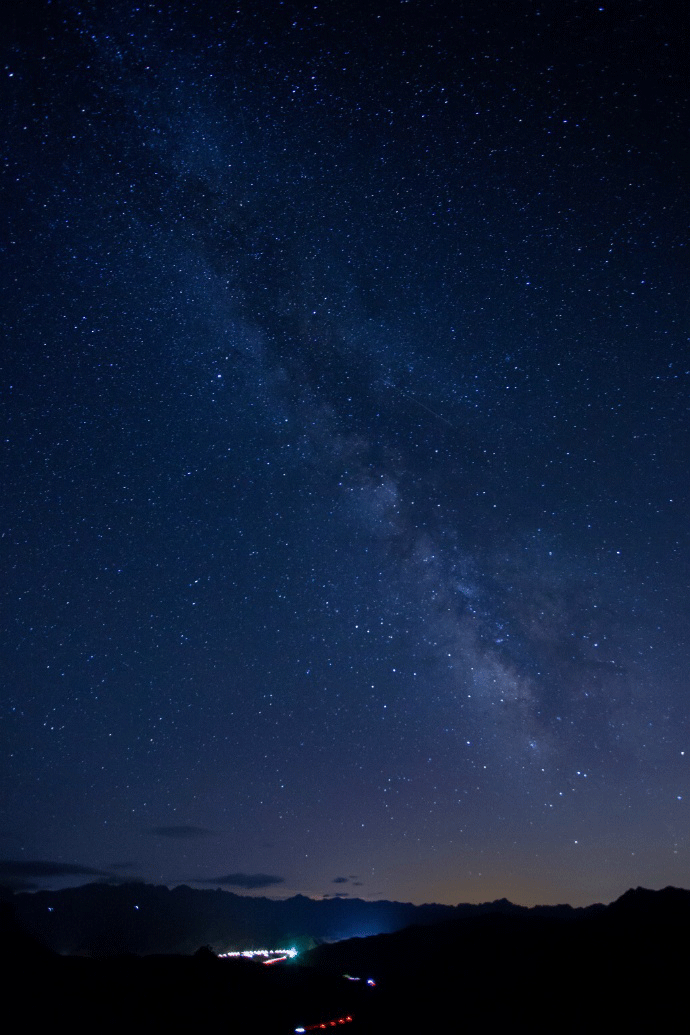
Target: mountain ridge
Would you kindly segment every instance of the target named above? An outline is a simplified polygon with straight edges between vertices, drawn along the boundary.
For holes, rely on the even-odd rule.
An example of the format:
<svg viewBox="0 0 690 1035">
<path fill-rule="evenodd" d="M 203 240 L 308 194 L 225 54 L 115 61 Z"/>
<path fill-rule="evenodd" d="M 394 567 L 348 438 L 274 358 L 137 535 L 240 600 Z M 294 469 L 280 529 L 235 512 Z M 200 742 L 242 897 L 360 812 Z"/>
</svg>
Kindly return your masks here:
<svg viewBox="0 0 690 1035">
<path fill-rule="evenodd" d="M 191 954 L 202 945 L 209 945 L 215 953 L 296 943 L 301 950 L 318 944 L 393 933 L 411 926 L 429 926 L 447 922 L 470 921 L 493 915 L 533 921 L 537 919 L 571 921 L 599 914 L 615 917 L 619 923 L 654 914 L 665 917 L 690 913 L 690 891 L 670 887 L 656 891 L 642 888 L 630 889 L 612 903 L 573 907 L 567 904 L 519 906 L 504 898 L 485 903 L 448 905 L 433 903 L 418 905 L 387 900 L 374 901 L 339 897 L 315 900 L 301 894 L 284 899 L 242 895 L 219 889 L 195 889 L 183 884 L 172 888 L 139 882 L 116 884 L 98 882 L 58 891 L 16 892 L 11 898 L 18 924 L 40 943 L 59 953 L 98 956 L 122 953 L 146 954 Z"/>
</svg>

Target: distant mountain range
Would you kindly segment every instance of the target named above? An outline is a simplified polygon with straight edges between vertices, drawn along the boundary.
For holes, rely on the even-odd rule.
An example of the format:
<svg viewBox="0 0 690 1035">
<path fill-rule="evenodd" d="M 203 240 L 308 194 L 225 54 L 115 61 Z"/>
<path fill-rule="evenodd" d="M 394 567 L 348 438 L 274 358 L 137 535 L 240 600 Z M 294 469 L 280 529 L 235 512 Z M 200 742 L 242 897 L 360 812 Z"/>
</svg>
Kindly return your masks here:
<svg viewBox="0 0 690 1035">
<path fill-rule="evenodd" d="M 415 905 L 388 901 L 373 902 L 337 897 L 318 901 L 299 895 L 282 900 L 240 895 L 221 890 L 199 890 L 183 885 L 172 889 L 140 883 L 120 884 L 94 883 L 55 892 L 18 893 L 11 896 L 18 922 L 39 941 L 60 953 L 98 956 L 126 952 L 139 954 L 168 953 L 192 954 L 201 945 L 209 945 L 217 954 L 228 950 L 278 946 L 295 943 L 302 949 L 321 942 L 395 932 L 412 924 L 427 924 L 492 912 L 523 911 L 505 900 L 480 906 Z"/>
<path fill-rule="evenodd" d="M 518 907 L 505 899 L 480 905 L 414 905 L 407 903 L 337 898 L 318 901 L 299 895 L 283 900 L 244 896 L 221 890 L 197 890 L 183 885 L 172 889 L 140 883 L 114 885 L 95 883 L 54 892 L 17 893 L 11 899 L 18 924 L 40 943 L 61 954 L 103 956 L 125 953 L 144 954 L 192 954 L 201 946 L 209 946 L 216 954 L 231 950 L 294 945 L 302 950 L 327 942 L 392 933 L 414 925 L 418 927 L 451 922 L 473 922 L 488 916 L 509 918 L 531 924 L 582 921 L 600 916 L 641 916 L 650 911 L 678 914 L 689 911 L 690 892 L 669 888 L 659 892 L 631 890 L 609 906 L 599 904 L 577 909 L 567 906 Z"/>
<path fill-rule="evenodd" d="M 567 906 L 523 908 L 504 900 L 477 906 L 429 906 L 336 899 L 317 902 L 300 896 L 281 901 L 179 887 L 173 890 L 140 884 L 116 886 L 94 884 L 64 891 L 14 894 L 2 907 L 1 939 L 7 1015 L 20 1009 L 24 1028 L 38 1031 L 59 1019 L 73 1033 L 104 1031 L 142 1033 L 160 1029 L 170 1033 L 209 1029 L 282 1035 L 342 1026 L 352 1035 L 425 1032 L 528 1031 L 532 1034 L 674 1030 L 686 1006 L 690 891 L 668 887 L 662 891 L 630 890 L 612 904 L 576 909 Z M 295 960 L 268 967 L 245 959 L 217 959 L 214 952 L 255 947 L 272 948 L 296 942 L 301 951 Z M 348 930 L 361 936 L 334 940 Z"/>
</svg>

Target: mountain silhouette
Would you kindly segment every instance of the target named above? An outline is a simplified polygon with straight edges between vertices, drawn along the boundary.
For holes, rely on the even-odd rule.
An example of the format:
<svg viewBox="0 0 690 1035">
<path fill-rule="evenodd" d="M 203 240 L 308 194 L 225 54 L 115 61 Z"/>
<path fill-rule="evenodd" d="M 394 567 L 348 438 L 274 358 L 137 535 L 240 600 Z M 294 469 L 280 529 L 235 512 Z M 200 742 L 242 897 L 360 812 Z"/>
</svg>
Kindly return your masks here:
<svg viewBox="0 0 690 1035">
<path fill-rule="evenodd" d="M 627 1029 L 669 1031 L 684 1003 L 687 965 L 684 935 L 690 918 L 690 891 L 675 888 L 630 890 L 610 905 L 519 907 L 507 901 L 453 907 L 333 900 L 315 902 L 302 896 L 278 901 L 182 888 L 92 885 L 55 893 L 17 894 L 3 912 L 7 1009 L 20 994 L 25 1025 L 31 1028 L 61 1020 L 73 1031 L 149 1032 L 158 1026 L 174 1033 L 221 1025 L 229 1030 L 284 1035 L 323 1024 L 360 1033 L 528 1030 L 532 1032 L 608 1032 Z M 288 925 L 302 940 L 303 952 L 272 967 L 245 958 L 219 959 L 214 951 L 214 936 L 227 948 L 237 933 L 256 944 L 271 935 L 284 943 Z M 330 931 L 364 924 L 389 926 L 380 933 L 315 944 Z M 186 945 L 202 929 L 205 934 L 186 955 L 161 952 L 136 956 L 135 944 Z M 36 994 L 29 997 L 18 991 L 29 975 Z M 78 947 L 61 956 L 51 950 L 68 943 Z M 48 932 L 48 949 L 41 947 L 41 932 Z"/>
</svg>

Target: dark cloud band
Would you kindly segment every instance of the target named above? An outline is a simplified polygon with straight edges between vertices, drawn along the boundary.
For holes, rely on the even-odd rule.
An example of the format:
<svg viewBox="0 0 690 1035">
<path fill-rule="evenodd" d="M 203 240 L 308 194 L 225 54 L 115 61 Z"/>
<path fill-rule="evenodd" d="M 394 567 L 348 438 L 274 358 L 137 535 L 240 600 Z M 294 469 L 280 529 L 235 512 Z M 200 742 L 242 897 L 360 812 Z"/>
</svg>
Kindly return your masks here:
<svg viewBox="0 0 690 1035">
<path fill-rule="evenodd" d="M 212 879 L 205 882 L 211 884 L 242 888 L 248 890 L 274 886 L 279 885 L 284 883 L 284 878 L 279 876 L 260 873 L 253 874 L 243 873 L 234 873 Z"/>
</svg>

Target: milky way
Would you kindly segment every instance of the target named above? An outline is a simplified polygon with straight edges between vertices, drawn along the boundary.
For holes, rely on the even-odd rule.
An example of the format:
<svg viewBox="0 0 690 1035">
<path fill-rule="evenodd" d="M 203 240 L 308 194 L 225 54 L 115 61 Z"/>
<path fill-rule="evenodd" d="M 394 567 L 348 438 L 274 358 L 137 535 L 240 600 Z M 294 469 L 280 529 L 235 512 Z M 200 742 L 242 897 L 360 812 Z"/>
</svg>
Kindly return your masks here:
<svg viewBox="0 0 690 1035">
<path fill-rule="evenodd" d="M 376 6 L 239 3 L 230 9 L 58 3 L 24 8 L 6 32 L 4 86 L 8 125 L 3 293 L 9 331 L 3 351 L 4 443 L 3 497 L 3 870 L 18 888 L 110 875 L 170 883 L 215 882 L 241 890 L 460 902 L 505 896 L 521 902 L 610 900 L 631 885 L 687 884 L 688 844 L 688 325 L 684 180 L 688 110 L 678 16 L 670 3 L 385 3 Z"/>
</svg>

